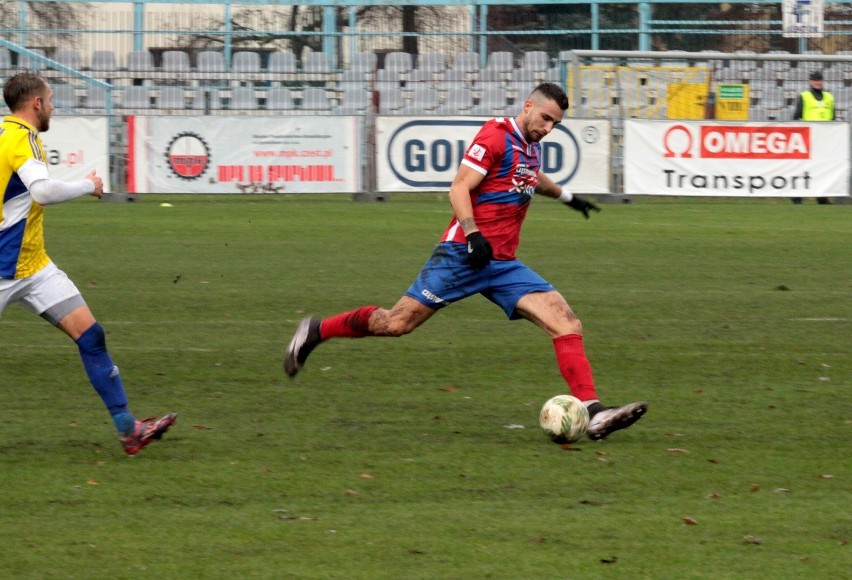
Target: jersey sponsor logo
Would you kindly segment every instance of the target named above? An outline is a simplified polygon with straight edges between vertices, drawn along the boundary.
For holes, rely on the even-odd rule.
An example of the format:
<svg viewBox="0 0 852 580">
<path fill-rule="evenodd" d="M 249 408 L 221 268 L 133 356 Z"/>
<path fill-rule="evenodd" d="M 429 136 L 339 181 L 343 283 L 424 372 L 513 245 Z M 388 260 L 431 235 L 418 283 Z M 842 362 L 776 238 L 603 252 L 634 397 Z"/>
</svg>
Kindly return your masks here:
<svg viewBox="0 0 852 580">
<path fill-rule="evenodd" d="M 445 304 L 445 300 L 444 300 L 433 293 L 426 289 L 421 290 L 421 295 L 428 300 L 433 303 L 440 304 Z"/>
<path fill-rule="evenodd" d="M 484 147 L 478 144 L 473 144 L 467 152 L 467 155 L 479 161 L 482 161 L 486 151 Z"/>
</svg>

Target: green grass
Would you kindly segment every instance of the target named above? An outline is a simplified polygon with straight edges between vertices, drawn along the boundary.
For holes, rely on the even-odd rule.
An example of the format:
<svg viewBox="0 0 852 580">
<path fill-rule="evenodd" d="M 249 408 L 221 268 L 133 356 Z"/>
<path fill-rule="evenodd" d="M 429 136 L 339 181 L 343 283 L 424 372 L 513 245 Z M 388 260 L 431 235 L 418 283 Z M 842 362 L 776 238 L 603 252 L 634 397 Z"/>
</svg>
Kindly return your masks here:
<svg viewBox="0 0 852 580">
<path fill-rule="evenodd" d="M 629 205 L 607 205 L 589 221 L 546 200 L 537 201 L 529 214 L 519 257 L 559 287 L 584 322 L 587 348 L 604 402 L 650 401 L 648 417 L 603 443 L 581 442 L 568 451 L 547 441 L 536 425 L 542 401 L 565 391 L 548 338 L 528 322 L 510 322 L 488 301 L 475 297 L 443 311 L 412 335 L 399 339 L 336 340 L 320 347 L 294 382 L 281 373 L 281 353 L 299 319 L 306 314 L 328 315 L 367 304 L 392 305 L 407 288 L 450 218 L 443 195 L 398 196 L 388 203 L 358 204 L 341 197 L 229 197 L 149 196 L 132 205 L 86 200 L 47 209 L 47 250 L 78 285 L 103 326 L 137 416 L 179 411 L 179 422 L 166 438 L 133 458 L 123 456 L 106 413 L 83 373 L 75 348 L 62 334 L 18 307 L 9 307 L 0 322 L 0 409 L 0 568 L 6 578 L 127 578 L 150 574 L 180 578 L 836 578 L 850 574 L 850 334 L 852 279 L 852 208 L 765 200 L 645 200 Z"/>
</svg>

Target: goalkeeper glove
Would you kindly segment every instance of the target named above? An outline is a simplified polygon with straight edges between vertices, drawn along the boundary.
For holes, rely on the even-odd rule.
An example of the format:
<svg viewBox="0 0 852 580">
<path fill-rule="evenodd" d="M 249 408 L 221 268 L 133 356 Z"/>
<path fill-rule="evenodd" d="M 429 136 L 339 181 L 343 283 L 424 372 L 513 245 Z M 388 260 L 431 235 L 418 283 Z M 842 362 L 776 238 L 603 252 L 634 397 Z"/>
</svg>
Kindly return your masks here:
<svg viewBox="0 0 852 580">
<path fill-rule="evenodd" d="M 558 199 L 573 209 L 583 214 L 586 219 L 590 218 L 589 211 L 601 212 L 600 208 L 592 202 L 585 200 L 574 195 L 569 191 L 563 187 L 562 193 Z"/>
<path fill-rule="evenodd" d="M 493 257 L 493 251 L 491 246 L 487 239 L 479 231 L 466 235 L 467 243 L 467 256 L 469 265 L 476 270 L 480 270 L 487 266 Z"/>
</svg>

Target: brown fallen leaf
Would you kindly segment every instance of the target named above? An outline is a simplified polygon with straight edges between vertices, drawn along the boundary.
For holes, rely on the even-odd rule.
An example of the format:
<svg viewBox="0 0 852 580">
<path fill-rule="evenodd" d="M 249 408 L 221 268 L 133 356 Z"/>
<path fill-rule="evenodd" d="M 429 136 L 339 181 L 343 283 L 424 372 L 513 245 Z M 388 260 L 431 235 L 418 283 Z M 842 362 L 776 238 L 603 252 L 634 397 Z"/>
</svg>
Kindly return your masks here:
<svg viewBox="0 0 852 580">
<path fill-rule="evenodd" d="M 744 535 L 744 540 L 749 543 L 756 544 L 762 544 L 766 541 L 762 538 L 751 535 Z"/>
<path fill-rule="evenodd" d="M 684 517 L 682 521 L 683 521 L 683 524 L 693 526 L 698 524 L 697 520 L 691 517 Z"/>
<path fill-rule="evenodd" d="M 99 482 L 95 480 L 91 479 L 86 481 L 87 485 L 95 486 L 99 485 Z"/>
<path fill-rule="evenodd" d="M 711 499 L 718 499 L 721 497 L 720 494 L 713 492 L 712 492 L 706 496 L 706 498 Z"/>
<path fill-rule="evenodd" d="M 669 448 L 666 450 L 670 453 L 681 454 L 688 454 L 689 452 L 688 450 L 681 448 Z"/>
<path fill-rule="evenodd" d="M 454 385 L 447 385 L 438 389 L 444 392 L 454 392 L 458 390 L 458 387 Z"/>
<path fill-rule="evenodd" d="M 750 487 L 750 491 L 752 492 L 756 492 L 760 490 L 761 488 L 761 486 L 760 485 L 756 483 L 752 483 Z"/>
<path fill-rule="evenodd" d="M 365 472 L 360 474 L 360 478 L 366 480 L 370 480 L 375 479 L 374 476 L 368 473 Z"/>
<path fill-rule="evenodd" d="M 346 489 L 345 492 L 346 495 L 353 496 L 357 496 L 358 494 L 358 492 L 352 489 Z"/>
<path fill-rule="evenodd" d="M 530 543 L 535 544 L 541 544 L 545 541 L 544 537 L 540 536 L 534 536 L 530 541 Z"/>
</svg>

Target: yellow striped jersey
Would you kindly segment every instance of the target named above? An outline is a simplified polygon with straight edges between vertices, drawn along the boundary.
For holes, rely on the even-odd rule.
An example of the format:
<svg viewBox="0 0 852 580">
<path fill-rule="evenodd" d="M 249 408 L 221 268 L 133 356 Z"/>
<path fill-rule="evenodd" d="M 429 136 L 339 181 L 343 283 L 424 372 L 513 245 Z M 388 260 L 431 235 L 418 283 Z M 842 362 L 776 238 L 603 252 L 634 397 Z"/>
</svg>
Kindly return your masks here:
<svg viewBox="0 0 852 580">
<path fill-rule="evenodd" d="M 30 277 L 46 266 L 50 260 L 45 252 L 43 232 L 43 207 L 33 200 L 27 188 L 35 179 L 48 178 L 45 151 L 37 130 L 31 125 L 13 116 L 5 116 L 0 127 L 0 191 L 2 198 L 0 209 L 0 279 L 16 279 Z"/>
</svg>

